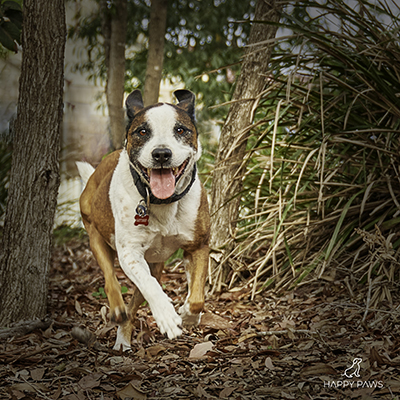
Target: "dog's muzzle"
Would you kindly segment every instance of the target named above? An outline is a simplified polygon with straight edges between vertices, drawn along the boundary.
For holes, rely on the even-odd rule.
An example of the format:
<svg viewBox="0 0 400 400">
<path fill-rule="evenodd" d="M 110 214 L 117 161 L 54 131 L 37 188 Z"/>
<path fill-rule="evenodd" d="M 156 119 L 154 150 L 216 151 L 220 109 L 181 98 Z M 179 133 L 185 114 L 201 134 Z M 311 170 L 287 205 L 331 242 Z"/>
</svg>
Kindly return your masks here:
<svg viewBox="0 0 400 400">
<path fill-rule="evenodd" d="M 138 162 L 134 163 L 130 161 L 130 168 L 136 186 L 143 198 L 150 197 L 150 203 L 157 204 L 166 204 L 174 202 L 180 199 L 187 193 L 194 182 L 196 177 L 196 164 L 194 164 L 191 180 L 187 187 L 180 193 L 175 193 L 176 186 L 184 175 L 190 159 L 187 159 L 180 165 L 176 167 L 169 167 L 168 165 L 173 153 L 168 149 L 160 148 L 162 149 L 156 149 L 151 153 L 155 164 L 159 164 L 159 167 L 150 168 L 146 168 Z"/>
</svg>

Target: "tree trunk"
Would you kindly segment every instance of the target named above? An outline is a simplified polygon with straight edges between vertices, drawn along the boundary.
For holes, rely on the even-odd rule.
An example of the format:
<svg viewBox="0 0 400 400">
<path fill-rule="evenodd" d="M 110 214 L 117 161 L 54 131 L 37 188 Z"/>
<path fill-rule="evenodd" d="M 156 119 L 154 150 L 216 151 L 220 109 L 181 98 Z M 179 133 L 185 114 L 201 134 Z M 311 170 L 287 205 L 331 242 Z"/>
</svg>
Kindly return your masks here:
<svg viewBox="0 0 400 400">
<path fill-rule="evenodd" d="M 64 0 L 25 0 L 23 6 L 24 22 L 22 36 L 23 53 L 19 91 L 18 112 L 16 120 L 8 201 L 3 234 L 3 248 L 0 257 L 0 326 L 16 321 L 43 317 L 46 313 L 48 286 L 48 274 L 50 263 L 53 225 L 59 182 L 59 166 L 60 134 L 63 106 L 63 70 L 66 33 Z"/>
<path fill-rule="evenodd" d="M 111 28 L 109 46 L 108 68 L 107 75 L 106 93 L 109 116 L 110 129 L 113 148 L 118 150 L 122 147 L 125 134 L 125 124 L 123 104 L 124 92 L 125 62 L 125 50 L 127 26 L 127 0 L 115 0 L 113 9 L 110 11 L 111 15 Z"/>
<path fill-rule="evenodd" d="M 253 112 L 259 101 L 258 97 L 267 84 L 268 66 L 273 45 L 257 44 L 275 37 L 277 30 L 276 26 L 259 23 L 253 23 L 250 33 L 248 46 L 246 50 L 240 75 L 238 79 L 232 100 L 233 101 L 222 129 L 213 177 L 213 184 L 211 194 L 211 213 L 212 217 L 211 230 L 212 268 L 214 271 L 220 260 L 232 250 L 235 236 L 236 223 L 240 202 L 240 193 L 242 189 L 243 161 L 245 154 L 249 130 L 246 130 L 253 121 Z M 274 0 L 258 0 L 256 7 L 254 21 L 264 21 L 279 22 L 278 6 Z M 221 289 L 221 283 L 225 280 L 227 272 L 226 268 L 218 270 L 219 276 L 217 280 L 217 290 Z"/>
<path fill-rule="evenodd" d="M 101 19 L 101 28 L 103 39 L 103 43 L 105 63 L 105 68 L 107 72 L 109 68 L 110 51 L 111 29 L 111 14 L 108 8 L 108 0 L 100 0 L 99 4 Z"/>
<path fill-rule="evenodd" d="M 144 99 L 144 105 L 146 106 L 157 103 L 158 101 L 163 64 L 165 36 L 166 29 L 168 0 L 152 0 L 151 5 L 151 9 L 149 29 L 149 45 L 145 78 Z"/>
</svg>

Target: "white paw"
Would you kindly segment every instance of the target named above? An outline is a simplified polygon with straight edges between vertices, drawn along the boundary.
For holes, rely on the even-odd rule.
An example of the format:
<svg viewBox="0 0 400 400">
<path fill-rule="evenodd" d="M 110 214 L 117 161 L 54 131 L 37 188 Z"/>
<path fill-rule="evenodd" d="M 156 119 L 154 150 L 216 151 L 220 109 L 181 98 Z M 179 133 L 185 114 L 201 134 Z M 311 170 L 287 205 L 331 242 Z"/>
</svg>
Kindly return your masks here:
<svg viewBox="0 0 400 400">
<path fill-rule="evenodd" d="M 173 339 L 180 336 L 182 333 L 181 325 L 182 327 L 182 321 L 181 317 L 177 314 L 169 298 L 166 295 L 165 298 L 157 300 L 156 304 L 150 305 L 152 312 L 154 318 L 162 334 L 167 334 L 169 339 Z"/>
<path fill-rule="evenodd" d="M 117 337 L 116 342 L 113 348 L 113 350 L 120 351 L 122 345 L 122 350 L 123 352 L 131 350 L 131 345 L 130 340 L 131 338 L 128 339 L 124 337 L 123 332 L 121 326 L 119 326 L 118 329 L 117 333 Z"/>
<path fill-rule="evenodd" d="M 200 322 L 201 318 L 201 313 L 197 314 L 194 314 L 190 312 L 189 308 L 189 304 L 185 303 L 184 305 L 180 307 L 179 312 L 180 315 L 182 319 L 184 326 L 198 326 Z"/>
</svg>

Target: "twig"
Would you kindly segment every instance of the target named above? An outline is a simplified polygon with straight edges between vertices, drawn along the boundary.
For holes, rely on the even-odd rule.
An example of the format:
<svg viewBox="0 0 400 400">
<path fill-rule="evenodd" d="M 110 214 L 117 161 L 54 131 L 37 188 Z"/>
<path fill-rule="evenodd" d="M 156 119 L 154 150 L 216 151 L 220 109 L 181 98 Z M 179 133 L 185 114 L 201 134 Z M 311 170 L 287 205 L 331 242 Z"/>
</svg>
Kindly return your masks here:
<svg viewBox="0 0 400 400">
<path fill-rule="evenodd" d="M 43 320 L 38 320 L 22 321 L 18 323 L 14 326 L 9 328 L 5 328 L 0 330 L 0 340 L 5 339 L 11 337 L 18 337 L 23 336 L 37 329 L 45 330 L 50 327 L 53 322 L 53 320 L 47 318 Z"/>
<path fill-rule="evenodd" d="M 53 400 L 51 399 L 53 398 L 49 397 L 39 389 L 34 384 L 29 382 L 22 376 L 21 375 L 22 380 L 31 387 L 35 391 L 38 396 L 44 398 L 44 399 Z"/>
</svg>

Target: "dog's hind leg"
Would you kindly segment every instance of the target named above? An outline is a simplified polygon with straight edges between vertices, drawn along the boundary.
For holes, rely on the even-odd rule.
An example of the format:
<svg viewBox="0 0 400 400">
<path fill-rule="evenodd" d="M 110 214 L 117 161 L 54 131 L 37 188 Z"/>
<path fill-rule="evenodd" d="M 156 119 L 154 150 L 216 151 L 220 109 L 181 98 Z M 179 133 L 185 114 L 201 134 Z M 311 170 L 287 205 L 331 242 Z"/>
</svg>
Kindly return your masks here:
<svg viewBox="0 0 400 400">
<path fill-rule="evenodd" d="M 184 325 L 188 326 L 199 325 L 201 315 L 204 305 L 204 291 L 208 268 L 209 247 L 205 244 L 204 246 L 192 252 L 185 251 L 184 256 L 186 263 L 186 272 L 188 284 L 188 294 L 184 304 L 179 311 Z"/>
<path fill-rule="evenodd" d="M 121 346 L 123 351 L 130 350 L 131 346 L 131 339 L 134 326 L 134 321 L 136 317 L 137 312 L 140 306 L 145 300 L 143 296 L 136 286 L 134 284 L 133 294 L 130 302 L 128 306 L 128 318 L 126 322 L 122 324 L 118 327 L 117 338 L 116 342 L 114 346 L 114 350 L 120 350 Z M 159 281 L 164 267 L 164 263 L 155 263 L 149 265 L 152 275 Z"/>
<path fill-rule="evenodd" d="M 92 225 L 90 228 L 90 247 L 104 275 L 105 281 L 105 289 L 109 302 L 110 306 L 111 320 L 118 323 L 121 323 L 127 319 L 125 304 L 122 297 L 120 285 L 115 274 L 114 266 L 115 252 L 105 241 L 95 227 Z"/>
</svg>

